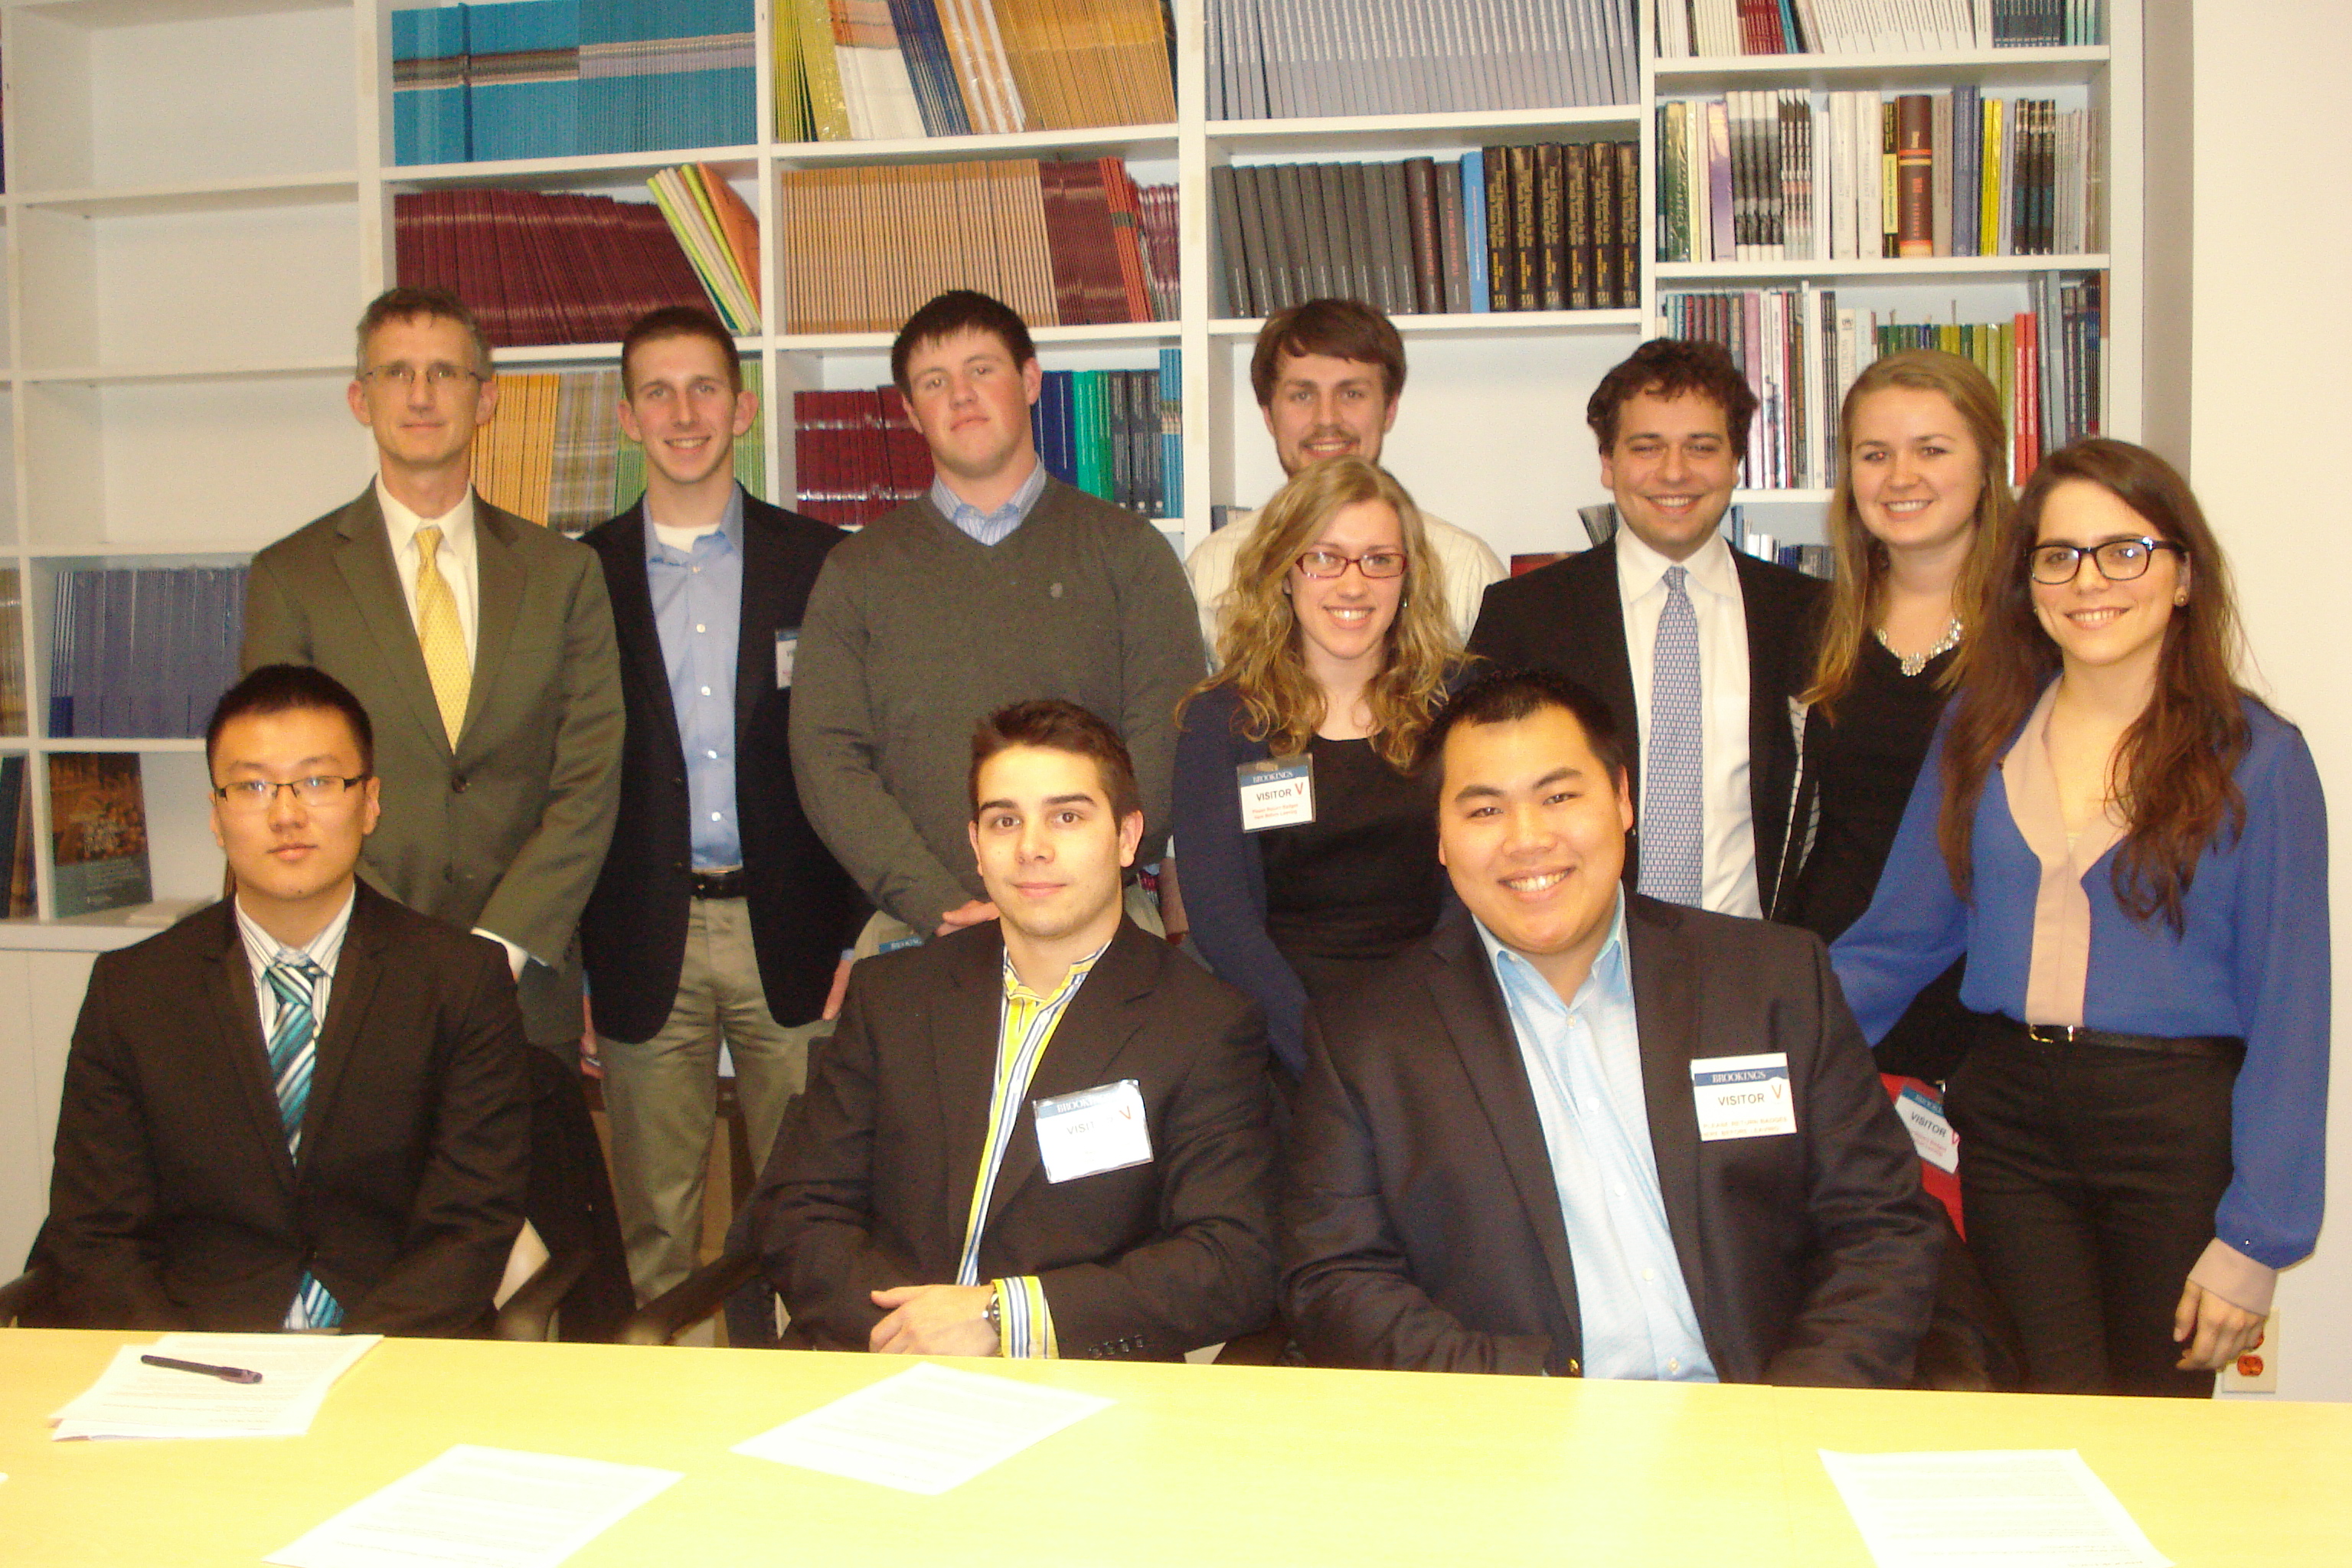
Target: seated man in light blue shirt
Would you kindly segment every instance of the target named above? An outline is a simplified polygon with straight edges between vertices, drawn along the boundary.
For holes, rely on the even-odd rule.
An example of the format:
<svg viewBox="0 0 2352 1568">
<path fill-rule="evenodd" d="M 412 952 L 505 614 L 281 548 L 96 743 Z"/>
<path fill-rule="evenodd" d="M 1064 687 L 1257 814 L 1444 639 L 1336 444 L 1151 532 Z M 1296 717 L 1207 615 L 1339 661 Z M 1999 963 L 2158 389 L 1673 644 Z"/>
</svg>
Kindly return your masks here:
<svg viewBox="0 0 2352 1568">
<path fill-rule="evenodd" d="M 1503 671 L 1472 683 L 1433 724 L 1425 753 L 1439 769 L 1440 854 L 1465 907 L 1369 986 L 1309 1012 L 1309 1067 L 1296 1106 L 1284 1228 L 1284 1308 L 1296 1337 L 1317 1362 L 1360 1366 L 1792 1384 L 1900 1386 L 1928 1320 L 1941 1245 L 1910 1149 L 1816 940 L 1801 931 L 1663 903 L 1621 887 L 1632 810 L 1621 740 L 1605 706 L 1580 686 L 1548 672 Z"/>
</svg>

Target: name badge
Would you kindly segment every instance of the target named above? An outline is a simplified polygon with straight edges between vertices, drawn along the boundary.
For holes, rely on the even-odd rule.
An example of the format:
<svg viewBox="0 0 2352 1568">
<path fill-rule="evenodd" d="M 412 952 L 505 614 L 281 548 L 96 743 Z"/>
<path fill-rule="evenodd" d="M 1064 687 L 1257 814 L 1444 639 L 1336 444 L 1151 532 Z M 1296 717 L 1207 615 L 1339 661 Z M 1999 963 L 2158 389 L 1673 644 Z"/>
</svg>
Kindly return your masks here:
<svg viewBox="0 0 2352 1568">
<path fill-rule="evenodd" d="M 789 689 L 793 687 L 799 628 L 778 628 L 775 635 L 775 685 L 777 689 Z"/>
<path fill-rule="evenodd" d="M 1694 1060 L 1690 1069 L 1699 1132 L 1702 1142 L 1788 1134 L 1797 1131 L 1787 1058 L 1783 1052 Z"/>
<path fill-rule="evenodd" d="M 1129 1079 L 1033 1101 L 1037 1139 L 1047 1180 L 1053 1184 L 1149 1163 L 1152 1157 L 1145 1109 L 1138 1080 Z"/>
<path fill-rule="evenodd" d="M 1958 1138 L 1940 1103 L 1916 1086 L 1906 1086 L 1895 1102 L 1895 1110 L 1910 1134 L 1917 1154 L 1925 1162 L 1945 1173 L 1957 1172 Z"/>
<path fill-rule="evenodd" d="M 1244 832 L 1256 832 L 1286 826 L 1312 824 L 1314 817 L 1312 756 L 1305 754 L 1243 763 L 1235 767 Z"/>
</svg>

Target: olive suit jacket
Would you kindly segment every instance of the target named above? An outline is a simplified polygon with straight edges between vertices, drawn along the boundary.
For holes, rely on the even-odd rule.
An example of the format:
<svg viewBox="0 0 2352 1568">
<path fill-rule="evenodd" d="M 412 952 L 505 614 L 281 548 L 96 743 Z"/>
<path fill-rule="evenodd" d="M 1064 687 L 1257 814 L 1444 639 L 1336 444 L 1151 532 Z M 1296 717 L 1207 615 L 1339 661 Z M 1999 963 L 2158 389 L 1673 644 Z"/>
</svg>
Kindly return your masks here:
<svg viewBox="0 0 2352 1568">
<path fill-rule="evenodd" d="M 245 670 L 280 662 L 317 666 L 352 689 L 373 722 L 383 814 L 362 857 L 361 876 L 403 902 L 462 928 L 487 930 L 521 946 L 536 960 L 520 975 L 519 993 L 529 1038 L 570 1061 L 583 1028 L 575 930 L 606 852 L 617 808 L 624 718 L 613 622 L 604 576 L 592 551 L 476 499 L 478 633 L 465 720 L 453 748 L 441 720 L 373 483 L 356 499 L 259 552 L 250 568 L 241 663 Z"/>
</svg>

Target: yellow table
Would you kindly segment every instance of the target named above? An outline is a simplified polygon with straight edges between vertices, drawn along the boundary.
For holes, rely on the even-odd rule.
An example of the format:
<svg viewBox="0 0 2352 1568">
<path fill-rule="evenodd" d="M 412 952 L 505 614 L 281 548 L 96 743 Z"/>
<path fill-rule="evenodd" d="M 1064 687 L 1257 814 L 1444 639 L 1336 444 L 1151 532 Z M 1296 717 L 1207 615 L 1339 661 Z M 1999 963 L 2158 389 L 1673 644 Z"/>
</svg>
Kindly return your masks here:
<svg viewBox="0 0 2352 1568">
<path fill-rule="evenodd" d="M 580 1565 L 938 1563 L 1109 1565 L 1479 1563 L 1867 1565 L 1869 1559 L 1814 1450 L 2076 1447 L 2164 1552 L 2186 1565 L 2352 1563 L 2352 1406 L 1791 1390 L 1204 1366 L 963 1363 L 1119 1401 L 944 1497 L 923 1498 L 730 1454 L 730 1445 L 903 1366 L 885 1358 L 749 1351 L 389 1341 L 357 1363 L 304 1438 L 51 1444 L 43 1417 L 95 1379 L 125 1335 L 3 1330 L 0 1344 L 0 1564 L 247 1565 L 459 1441 L 677 1468 L 687 1477 L 571 1560 Z"/>
</svg>

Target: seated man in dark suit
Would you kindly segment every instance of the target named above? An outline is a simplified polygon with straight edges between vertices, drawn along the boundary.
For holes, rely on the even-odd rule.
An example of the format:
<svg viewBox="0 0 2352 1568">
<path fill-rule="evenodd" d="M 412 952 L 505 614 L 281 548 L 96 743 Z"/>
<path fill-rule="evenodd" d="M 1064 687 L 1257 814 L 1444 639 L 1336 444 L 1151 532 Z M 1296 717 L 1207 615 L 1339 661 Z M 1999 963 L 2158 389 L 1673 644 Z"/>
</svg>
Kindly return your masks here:
<svg viewBox="0 0 2352 1568">
<path fill-rule="evenodd" d="M 529 1136 L 523 1032 L 508 962 L 497 944 L 411 911 L 354 879 L 362 846 L 380 815 L 370 720 L 347 688 L 318 669 L 281 665 L 257 668 L 220 699 L 207 731 L 213 829 L 236 879 L 236 894 L 144 942 L 98 958 L 68 1055 L 57 1135 L 49 1215 L 36 1253 L 58 1271 L 57 1321 L 69 1327 L 250 1331 L 316 1328 L 416 1335 L 462 1334 L 483 1321 L 522 1219 Z"/>
<path fill-rule="evenodd" d="M 1441 760 L 1440 854 L 1465 906 L 1362 992 L 1309 1012 L 1309 1063 L 1291 1131 L 1282 1300 L 1295 1335 L 1315 1361 L 1360 1366 L 1736 1382 L 1899 1386 L 1928 1318 L 1939 1248 L 1909 1141 L 1893 1113 L 1817 940 L 1804 931 L 1670 905 L 1621 889 L 1625 835 L 1633 822 L 1620 739 L 1600 700 L 1550 672 L 1496 672 L 1466 687 L 1432 726 L 1429 754 Z"/>
<path fill-rule="evenodd" d="M 1127 752 L 1109 725 L 1073 703 L 1022 702 L 991 714 L 973 737 L 971 848 L 998 918 L 856 965 L 835 1035 L 814 1063 L 805 1101 L 771 1154 L 751 1227 L 792 1318 L 789 1343 L 898 1353 L 1169 1359 L 1262 1326 L 1272 1310 L 1271 1167 L 1263 1018 L 1255 1005 L 1122 917 L 1121 878 L 1144 832 L 1139 791 Z"/>
</svg>

